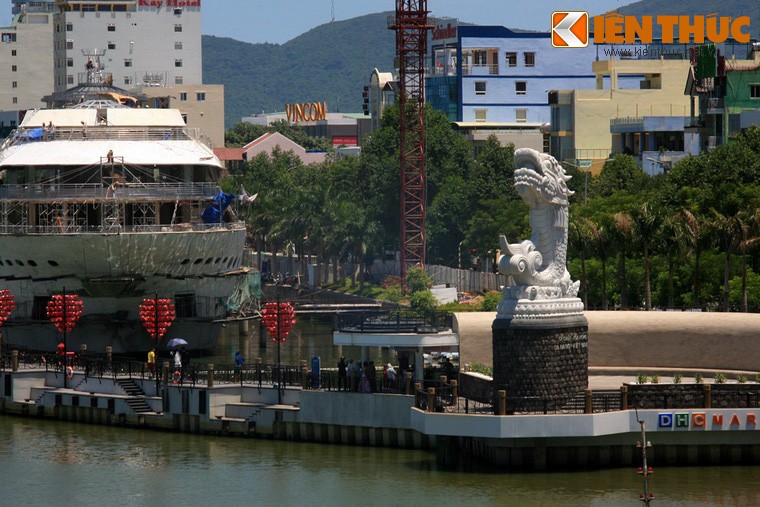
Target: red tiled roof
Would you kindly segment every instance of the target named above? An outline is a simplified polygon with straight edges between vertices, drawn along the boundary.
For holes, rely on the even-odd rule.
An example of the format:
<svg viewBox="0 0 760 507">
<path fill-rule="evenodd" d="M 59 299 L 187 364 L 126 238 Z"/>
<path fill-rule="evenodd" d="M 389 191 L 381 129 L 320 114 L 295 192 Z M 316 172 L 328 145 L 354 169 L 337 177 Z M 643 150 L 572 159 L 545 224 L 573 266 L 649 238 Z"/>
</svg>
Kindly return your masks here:
<svg viewBox="0 0 760 507">
<path fill-rule="evenodd" d="M 214 155 L 222 161 L 231 161 L 238 160 L 242 161 L 243 159 L 244 148 L 213 148 Z"/>
</svg>

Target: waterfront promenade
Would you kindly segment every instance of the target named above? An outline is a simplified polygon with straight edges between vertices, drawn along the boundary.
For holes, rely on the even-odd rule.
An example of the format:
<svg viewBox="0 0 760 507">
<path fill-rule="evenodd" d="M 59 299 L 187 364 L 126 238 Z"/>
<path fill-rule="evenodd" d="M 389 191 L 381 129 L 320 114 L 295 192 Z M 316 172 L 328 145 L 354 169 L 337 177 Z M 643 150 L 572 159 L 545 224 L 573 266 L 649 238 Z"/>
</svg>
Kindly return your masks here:
<svg viewBox="0 0 760 507">
<path fill-rule="evenodd" d="M 194 363 L 183 372 L 159 363 L 159 374 L 152 378 L 142 362 L 91 355 L 80 360 L 67 377 L 61 369 L 32 355 L 4 355 L 0 364 L 0 412 L 24 416 L 170 431 L 386 447 L 435 449 L 443 463 L 469 456 L 501 466 L 540 469 L 571 462 L 590 467 L 632 464 L 636 454 L 630 448 L 643 420 L 656 446 L 653 457 L 670 464 L 727 463 L 760 463 L 760 433 L 754 429 L 760 414 L 760 385 L 755 380 L 755 371 L 724 368 L 725 353 L 692 358 L 687 346 L 700 347 L 714 339 L 707 331 L 686 336 L 654 336 L 663 342 L 642 348 L 640 339 L 626 339 L 624 332 L 614 339 L 618 357 L 631 357 L 638 350 L 645 361 L 666 357 L 668 347 L 683 351 L 680 362 L 665 366 L 629 365 L 605 365 L 591 363 L 588 389 L 561 408 L 541 399 L 515 405 L 507 392 L 502 397 L 487 379 L 461 371 L 458 379 L 439 379 L 440 372 L 428 372 L 425 382 L 415 383 L 405 378 L 395 390 L 384 389 L 381 372 L 377 380 L 378 393 L 368 394 L 340 390 L 336 369 L 323 369 L 313 378 L 305 362 L 280 368 L 253 359 L 237 376 L 232 365 Z M 472 351 L 488 347 L 492 314 L 460 315 L 454 320 L 461 339 L 460 358 L 464 364 L 473 361 Z M 736 356 L 735 365 L 755 352 L 744 352 L 752 337 L 735 331 L 721 337 L 721 346 Z M 589 358 L 598 358 L 606 346 L 592 326 Z M 607 312 L 626 321 L 640 317 L 621 312 Z M 646 373 L 648 382 L 640 385 L 638 375 Z M 530 408 L 516 413 L 512 407 L 525 406 Z M 673 381 L 677 372 L 680 384 Z"/>
</svg>

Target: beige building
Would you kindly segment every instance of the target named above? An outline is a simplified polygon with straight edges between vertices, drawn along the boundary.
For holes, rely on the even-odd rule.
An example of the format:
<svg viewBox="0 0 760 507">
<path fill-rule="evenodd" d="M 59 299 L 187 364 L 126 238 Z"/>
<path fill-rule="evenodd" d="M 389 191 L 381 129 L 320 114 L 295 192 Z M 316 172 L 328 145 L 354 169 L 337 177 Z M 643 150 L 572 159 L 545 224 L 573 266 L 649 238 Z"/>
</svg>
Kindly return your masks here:
<svg viewBox="0 0 760 507">
<path fill-rule="evenodd" d="M 89 53 L 98 52 L 101 62 L 113 76 L 113 85 L 127 89 L 139 85 L 166 86 L 202 83 L 201 14 L 201 2 L 196 0 L 178 2 L 134 0 L 58 0 L 59 13 L 55 15 L 54 49 L 55 59 L 55 91 L 59 92 L 83 82 Z"/>
<path fill-rule="evenodd" d="M 187 85 L 164 87 L 141 86 L 133 90 L 153 99 L 149 107 L 170 108 L 178 109 L 189 126 L 200 128 L 209 138 L 213 147 L 224 147 L 224 85 L 195 84 L 197 85 Z"/>
<path fill-rule="evenodd" d="M 53 87 L 53 17 L 54 3 L 39 2 L 34 7 L 30 7 L 15 15 L 10 27 L 0 28 L 0 111 L 17 111 L 42 107 L 41 98 L 51 92 Z M 11 128 L 16 125 L 0 125 Z"/>
<path fill-rule="evenodd" d="M 673 116 L 686 117 L 690 115 L 691 99 L 684 95 L 684 87 L 690 64 L 688 60 L 633 60 L 609 60 L 593 62 L 592 69 L 597 79 L 597 90 L 555 90 L 550 92 L 549 99 L 551 107 L 551 153 L 556 159 L 584 169 L 589 167 L 592 172 L 599 172 L 612 151 L 612 138 L 610 126 L 612 120 L 619 121 L 626 118 L 639 119 L 645 116 Z M 637 89 L 619 87 L 620 76 L 642 76 Z"/>
</svg>

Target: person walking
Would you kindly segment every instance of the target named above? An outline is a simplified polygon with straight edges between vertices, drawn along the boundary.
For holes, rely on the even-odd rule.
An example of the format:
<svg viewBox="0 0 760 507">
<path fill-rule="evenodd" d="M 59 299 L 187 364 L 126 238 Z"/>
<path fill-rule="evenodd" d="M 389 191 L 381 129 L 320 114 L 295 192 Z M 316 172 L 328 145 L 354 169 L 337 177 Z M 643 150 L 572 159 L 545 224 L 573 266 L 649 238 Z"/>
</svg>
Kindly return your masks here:
<svg viewBox="0 0 760 507">
<path fill-rule="evenodd" d="M 154 378 L 155 373 L 156 359 L 155 348 L 153 348 L 148 352 L 147 359 L 147 371 L 150 379 Z"/>
</svg>

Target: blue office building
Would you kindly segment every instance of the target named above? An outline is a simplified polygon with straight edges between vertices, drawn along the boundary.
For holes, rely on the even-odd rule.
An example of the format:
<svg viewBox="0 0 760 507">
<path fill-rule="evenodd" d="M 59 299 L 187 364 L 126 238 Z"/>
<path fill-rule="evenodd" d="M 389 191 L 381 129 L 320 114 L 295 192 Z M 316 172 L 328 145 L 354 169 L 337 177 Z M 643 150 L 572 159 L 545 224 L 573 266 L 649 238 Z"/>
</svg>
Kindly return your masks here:
<svg viewBox="0 0 760 507">
<path fill-rule="evenodd" d="M 517 32 L 501 26 L 458 26 L 455 19 L 438 20 L 430 38 L 430 70 L 426 79 L 426 100 L 435 108 L 447 114 L 451 122 L 472 138 L 474 131 L 509 132 L 507 138 L 532 132 L 537 136 L 541 126 L 550 124 L 551 114 L 547 92 L 558 89 L 592 89 L 598 86 L 592 67 L 592 61 L 610 59 L 609 46 L 596 46 L 592 44 L 585 48 L 556 48 L 552 46 L 550 32 Z M 625 76 L 618 85 L 622 88 L 638 88 L 640 76 Z M 626 46 L 617 46 L 616 51 L 626 50 Z M 527 142 L 522 145 L 535 144 Z"/>
</svg>

